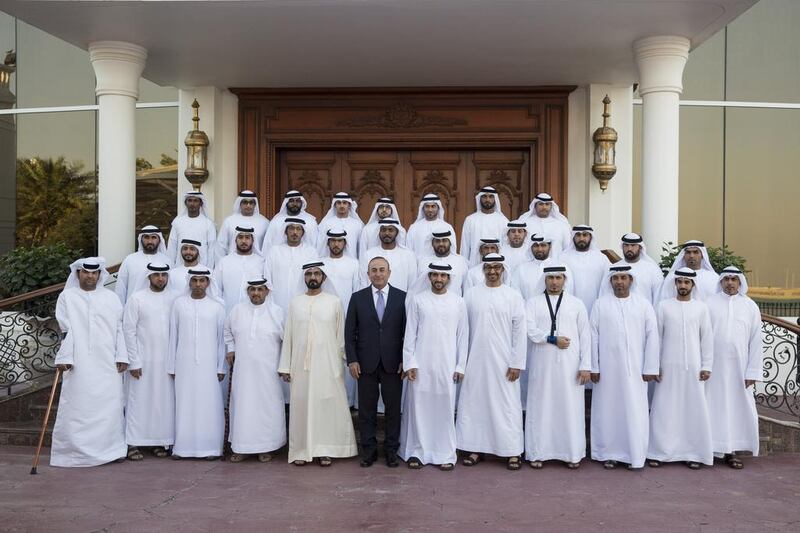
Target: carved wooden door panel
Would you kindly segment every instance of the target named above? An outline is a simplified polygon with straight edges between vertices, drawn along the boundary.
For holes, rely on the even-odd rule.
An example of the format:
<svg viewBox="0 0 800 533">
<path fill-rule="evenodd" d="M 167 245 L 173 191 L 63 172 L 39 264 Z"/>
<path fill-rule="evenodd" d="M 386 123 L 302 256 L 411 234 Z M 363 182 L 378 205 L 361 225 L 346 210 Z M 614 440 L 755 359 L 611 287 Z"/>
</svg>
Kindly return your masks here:
<svg viewBox="0 0 800 533">
<path fill-rule="evenodd" d="M 280 153 L 280 194 L 292 189 L 300 190 L 309 202 L 308 210 L 320 220 L 330 207 L 330 197 L 338 191 L 350 192 L 359 204 L 358 213 L 366 223 L 377 199 L 382 196 L 394 197 L 403 224 L 407 229 L 417 218 L 419 201 L 425 194 L 432 193 L 439 195 L 445 208 L 445 219 L 454 226 L 459 238 L 464 219 L 476 209 L 475 194 L 482 186 L 491 185 L 498 189 L 503 212 L 513 220 L 528 208 L 533 178 L 527 150 L 479 150 L 475 151 L 413 150 L 392 151 L 374 150 L 336 151 L 314 150 L 288 150 Z"/>
</svg>

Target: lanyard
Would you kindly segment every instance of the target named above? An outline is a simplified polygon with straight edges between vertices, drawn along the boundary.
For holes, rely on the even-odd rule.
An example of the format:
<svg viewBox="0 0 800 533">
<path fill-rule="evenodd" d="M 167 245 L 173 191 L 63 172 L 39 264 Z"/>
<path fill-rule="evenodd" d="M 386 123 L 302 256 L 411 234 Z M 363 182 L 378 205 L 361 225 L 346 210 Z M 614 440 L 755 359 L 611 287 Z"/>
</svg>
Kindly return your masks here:
<svg viewBox="0 0 800 533">
<path fill-rule="evenodd" d="M 563 290 L 559 295 L 554 312 L 550 299 L 549 295 L 546 290 L 545 295 L 551 320 L 551 324 L 550 335 L 551 337 L 555 335 L 557 314 L 561 305 L 563 296 Z"/>
</svg>

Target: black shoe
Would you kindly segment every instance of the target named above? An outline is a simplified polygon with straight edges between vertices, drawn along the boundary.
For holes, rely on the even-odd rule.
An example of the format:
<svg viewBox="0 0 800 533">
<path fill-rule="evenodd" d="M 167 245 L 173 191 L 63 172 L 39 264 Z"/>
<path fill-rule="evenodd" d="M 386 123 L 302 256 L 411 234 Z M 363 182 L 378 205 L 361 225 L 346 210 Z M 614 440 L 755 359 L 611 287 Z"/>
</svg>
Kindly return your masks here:
<svg viewBox="0 0 800 533">
<path fill-rule="evenodd" d="M 393 454 L 388 454 L 386 457 L 386 466 L 391 468 L 395 468 L 399 466 L 399 462 L 396 454 L 392 453 Z"/>
<path fill-rule="evenodd" d="M 377 458 L 376 456 L 372 456 L 368 458 L 362 458 L 360 461 L 360 466 L 364 468 L 371 467 L 374 462 L 375 462 Z"/>
</svg>

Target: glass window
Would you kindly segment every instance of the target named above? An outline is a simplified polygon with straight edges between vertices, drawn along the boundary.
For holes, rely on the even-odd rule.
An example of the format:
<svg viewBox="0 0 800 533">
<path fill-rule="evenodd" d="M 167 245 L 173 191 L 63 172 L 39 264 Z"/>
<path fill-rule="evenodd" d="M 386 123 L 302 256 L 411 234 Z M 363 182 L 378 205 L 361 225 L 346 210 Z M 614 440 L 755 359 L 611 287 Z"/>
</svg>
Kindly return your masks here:
<svg viewBox="0 0 800 533">
<path fill-rule="evenodd" d="M 724 100 L 725 75 L 724 71 L 725 65 L 725 40 L 724 31 L 720 31 L 712 37 L 690 52 L 683 76 L 683 92 L 680 99 L 687 100 Z"/>
<path fill-rule="evenodd" d="M 139 95 L 138 102 L 142 103 L 157 102 L 172 102 L 178 100 L 178 90 L 173 87 L 163 87 L 156 84 L 141 77 L 139 87 Z"/>
<path fill-rule="evenodd" d="M 136 215 L 136 225 L 137 229 L 145 225 L 152 224 L 161 228 L 166 238 L 172 219 L 177 215 L 177 183 L 178 167 L 177 163 L 178 121 L 178 108 L 159 108 L 157 109 L 140 109 L 136 111 L 137 132 L 136 149 L 137 156 Z"/>
</svg>

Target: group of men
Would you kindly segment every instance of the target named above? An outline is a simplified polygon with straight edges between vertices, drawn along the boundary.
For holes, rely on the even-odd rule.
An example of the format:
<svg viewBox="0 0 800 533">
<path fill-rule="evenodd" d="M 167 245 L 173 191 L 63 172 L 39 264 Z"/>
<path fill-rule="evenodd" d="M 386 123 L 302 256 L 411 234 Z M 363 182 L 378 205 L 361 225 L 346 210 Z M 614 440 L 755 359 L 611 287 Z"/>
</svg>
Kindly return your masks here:
<svg viewBox="0 0 800 533">
<path fill-rule="evenodd" d="M 326 216 L 318 223 L 299 191 L 289 191 L 271 221 L 260 214 L 256 194 L 242 190 L 218 234 L 199 191 L 185 194 L 185 211 L 173 221 L 167 244 L 158 228 L 146 225 L 139 234 L 137 251 L 122 261 L 114 293 L 104 288 L 108 275 L 102 257 L 76 260 L 55 311 L 65 336 L 55 362 L 64 375 L 51 452 L 52 466 L 91 466 L 120 459 L 141 460 L 148 449 L 156 456 L 219 458 L 223 453 L 226 403 L 230 406 L 228 438 L 234 463 L 251 456 L 265 463 L 288 442 L 288 460 L 299 466 L 317 460 L 321 466 L 359 454 L 350 409 L 358 408 L 361 466 L 370 467 L 378 458 L 377 414 L 385 415 L 384 461 L 390 466 L 454 468 L 460 449 L 464 466 L 475 466 L 489 454 L 503 459 L 510 470 L 519 470 L 524 460 L 536 470 L 552 459 L 577 469 L 586 452 L 584 390 L 591 387 L 591 457 L 611 469 L 621 463 L 632 469 L 680 461 L 694 469 L 713 464 L 715 454 L 737 470 L 743 466 L 736 452 L 758 453 L 758 429 L 752 386 L 761 376 L 760 313 L 747 294 L 745 274 L 733 266 L 715 273 L 702 241 L 686 241 L 665 278 L 637 233 L 621 236 L 621 260 L 613 265 L 598 248 L 590 225 L 571 225 L 548 193 L 536 194 L 528 211 L 513 221 L 504 216 L 497 190 L 486 186 L 476 193 L 476 211 L 464 220 L 459 250 L 440 198 L 432 193 L 421 197 L 416 221 L 406 231 L 391 198 L 379 198 L 366 225 L 358 217 L 356 200 L 346 193 L 336 193 Z M 284 403 L 289 403 L 288 433 Z"/>
</svg>

